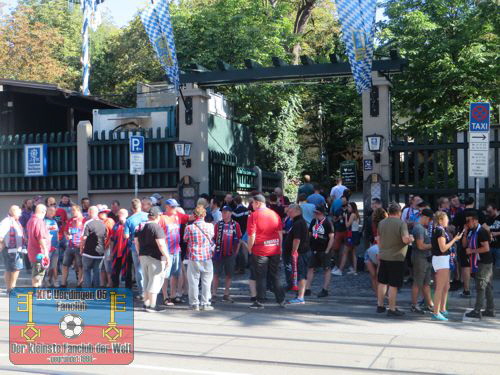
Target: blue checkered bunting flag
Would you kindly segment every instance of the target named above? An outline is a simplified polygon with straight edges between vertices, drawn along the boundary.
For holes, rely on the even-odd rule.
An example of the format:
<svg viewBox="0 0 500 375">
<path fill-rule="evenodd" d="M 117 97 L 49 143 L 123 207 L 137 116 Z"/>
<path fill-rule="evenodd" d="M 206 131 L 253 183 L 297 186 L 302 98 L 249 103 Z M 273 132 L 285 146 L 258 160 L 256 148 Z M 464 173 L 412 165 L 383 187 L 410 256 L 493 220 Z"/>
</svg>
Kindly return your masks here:
<svg viewBox="0 0 500 375">
<path fill-rule="evenodd" d="M 371 88 L 371 72 L 373 56 L 375 24 L 376 0 L 336 0 L 338 14 L 341 26 L 342 38 L 346 46 L 346 50 L 349 60 L 358 94 Z"/>
<path fill-rule="evenodd" d="M 177 92 L 180 86 L 178 62 L 176 53 L 174 37 L 170 15 L 167 0 L 157 0 L 154 4 L 150 4 L 141 14 L 141 19 L 143 23 L 145 30 L 162 66 L 164 69 L 169 80 L 175 87 Z"/>
</svg>

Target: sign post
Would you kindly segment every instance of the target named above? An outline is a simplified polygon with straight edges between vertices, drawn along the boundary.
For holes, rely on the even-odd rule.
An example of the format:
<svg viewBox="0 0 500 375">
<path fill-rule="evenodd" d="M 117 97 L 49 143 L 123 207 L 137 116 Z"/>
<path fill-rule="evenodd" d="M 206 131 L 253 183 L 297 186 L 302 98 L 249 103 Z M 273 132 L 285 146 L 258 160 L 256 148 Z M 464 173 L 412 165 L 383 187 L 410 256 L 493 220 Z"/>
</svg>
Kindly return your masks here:
<svg viewBox="0 0 500 375">
<path fill-rule="evenodd" d="M 130 174 L 134 176 L 134 192 L 136 199 L 138 196 L 138 175 L 144 175 L 145 171 L 144 164 L 144 136 L 130 136 Z"/>
<path fill-rule="evenodd" d="M 469 136 L 469 177 L 475 177 L 475 194 L 477 208 L 479 208 L 480 182 L 479 178 L 487 178 L 489 170 L 489 144 L 490 122 L 490 104 L 484 102 L 470 103 Z"/>
</svg>

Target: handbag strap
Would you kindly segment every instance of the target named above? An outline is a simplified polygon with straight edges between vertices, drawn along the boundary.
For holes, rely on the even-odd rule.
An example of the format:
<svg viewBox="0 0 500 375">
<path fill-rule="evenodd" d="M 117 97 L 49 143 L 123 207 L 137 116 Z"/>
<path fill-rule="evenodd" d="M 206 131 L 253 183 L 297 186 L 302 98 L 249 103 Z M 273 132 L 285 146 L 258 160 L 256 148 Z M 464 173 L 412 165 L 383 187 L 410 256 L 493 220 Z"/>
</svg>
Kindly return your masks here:
<svg viewBox="0 0 500 375">
<path fill-rule="evenodd" d="M 211 240 L 210 238 L 200 226 L 195 222 L 194 225 L 200 229 L 200 230 L 203 234 L 208 240 L 211 245 L 213 244 L 212 238 Z"/>
</svg>

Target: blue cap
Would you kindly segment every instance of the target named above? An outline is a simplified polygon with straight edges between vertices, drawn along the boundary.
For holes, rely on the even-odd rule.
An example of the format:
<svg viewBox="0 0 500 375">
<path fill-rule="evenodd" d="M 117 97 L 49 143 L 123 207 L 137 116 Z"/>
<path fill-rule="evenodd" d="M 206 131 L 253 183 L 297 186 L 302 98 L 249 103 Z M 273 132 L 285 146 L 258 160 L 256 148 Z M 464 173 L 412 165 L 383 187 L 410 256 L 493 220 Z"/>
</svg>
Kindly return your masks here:
<svg viewBox="0 0 500 375">
<path fill-rule="evenodd" d="M 178 207 L 179 205 L 179 203 L 174 199 L 169 199 L 165 201 L 165 205 L 168 205 L 174 207 Z"/>
<path fill-rule="evenodd" d="M 229 206 L 227 205 L 223 207 L 222 210 L 222 211 L 226 211 L 233 212 L 233 209 Z"/>
</svg>

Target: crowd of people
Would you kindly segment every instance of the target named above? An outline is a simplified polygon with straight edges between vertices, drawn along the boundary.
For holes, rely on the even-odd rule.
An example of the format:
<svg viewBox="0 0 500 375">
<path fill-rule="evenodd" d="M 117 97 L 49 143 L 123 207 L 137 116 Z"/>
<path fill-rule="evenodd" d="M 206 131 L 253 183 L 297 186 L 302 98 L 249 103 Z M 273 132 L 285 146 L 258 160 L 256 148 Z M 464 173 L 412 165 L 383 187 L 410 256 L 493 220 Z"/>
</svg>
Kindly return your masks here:
<svg viewBox="0 0 500 375">
<path fill-rule="evenodd" d="M 439 199 L 436 212 L 418 196 L 413 196 L 403 209 L 399 203 L 391 203 L 385 210 L 380 199 L 374 198 L 362 219 L 355 202 L 350 200 L 351 193 L 340 178 L 327 196 L 306 176 L 293 203 L 277 187 L 271 195 L 253 191 L 244 202 L 243 197 L 229 193 L 222 199 L 202 194 L 193 212 L 185 213 L 175 198 L 164 199 L 160 194 L 131 201 L 127 210 L 116 200 L 110 205 L 92 204 L 87 197 L 75 205 L 66 194 L 58 201 L 53 197 L 27 199 L 22 206 L 11 206 L 7 217 L 0 222 L 0 245 L 5 266 L 4 276 L 8 292 L 15 286 L 20 271 L 25 268 L 31 272 L 33 287 L 67 287 L 70 271 L 76 274 L 76 287 L 125 287 L 133 290 L 136 299 L 141 300 L 145 311 L 156 312 L 177 304 L 188 304 L 194 310 L 213 310 L 214 301 L 232 303 L 231 284 L 234 275 L 249 272 L 250 308 L 264 309 L 267 291 L 272 291 L 279 306 L 304 304 L 312 294 L 312 283 L 316 272 L 322 272 L 322 286 L 315 296 L 322 299 L 330 294 L 332 276 L 356 275 L 359 267 L 368 270 L 377 299 L 377 312 L 393 316 L 405 315 L 397 306 L 397 295 L 406 278 L 413 280 L 411 313 L 423 314 L 428 310 L 434 320 L 447 321 L 448 290 L 463 287 L 462 297 L 470 298 L 471 274 L 475 278 L 476 294 L 475 308 L 466 315 L 473 318 L 495 315 L 492 286 L 493 264 L 500 266 L 500 216 L 495 204 L 489 204 L 484 212 L 474 209 L 474 199 L 468 198 L 462 204 L 457 196 Z M 356 253 L 363 243 L 367 249 L 360 263 Z M 286 300 L 286 291 L 294 292 L 296 297 Z M 217 295 L 223 282 L 222 295 Z M 283 286 L 281 268 L 286 282 Z"/>
</svg>

